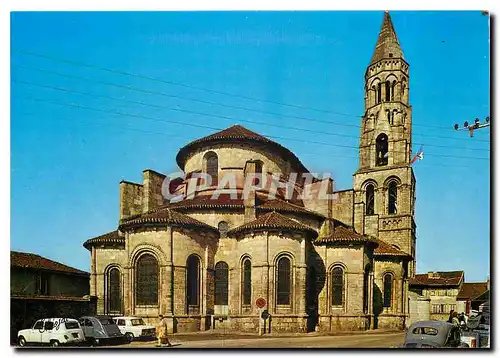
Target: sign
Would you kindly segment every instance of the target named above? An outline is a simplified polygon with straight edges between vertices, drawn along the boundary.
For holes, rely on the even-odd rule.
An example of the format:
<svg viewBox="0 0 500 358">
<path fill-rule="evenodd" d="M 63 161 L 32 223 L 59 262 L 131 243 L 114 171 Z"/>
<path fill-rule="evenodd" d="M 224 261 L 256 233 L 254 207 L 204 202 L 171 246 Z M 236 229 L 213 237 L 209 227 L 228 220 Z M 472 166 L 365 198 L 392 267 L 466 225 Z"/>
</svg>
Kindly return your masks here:
<svg viewBox="0 0 500 358">
<path fill-rule="evenodd" d="M 256 301 L 256 305 L 258 308 L 262 308 L 266 306 L 266 300 L 263 298 L 258 298 Z"/>
<path fill-rule="evenodd" d="M 265 310 L 263 310 L 261 314 L 261 318 L 265 320 L 269 318 L 270 316 L 270 315 L 267 309 Z"/>
</svg>

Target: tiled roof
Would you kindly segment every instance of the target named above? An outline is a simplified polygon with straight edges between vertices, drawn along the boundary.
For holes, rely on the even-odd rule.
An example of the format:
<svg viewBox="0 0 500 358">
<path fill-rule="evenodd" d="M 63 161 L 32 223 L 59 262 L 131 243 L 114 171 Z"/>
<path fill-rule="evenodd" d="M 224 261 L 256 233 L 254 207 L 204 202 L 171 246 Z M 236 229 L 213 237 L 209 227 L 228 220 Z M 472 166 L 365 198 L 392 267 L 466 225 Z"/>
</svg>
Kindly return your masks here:
<svg viewBox="0 0 500 358">
<path fill-rule="evenodd" d="M 393 256 L 406 257 L 411 258 L 411 255 L 381 240 L 376 240 L 379 245 L 374 251 L 374 256 Z"/>
<path fill-rule="evenodd" d="M 238 234 L 239 233 L 256 231 L 265 230 L 286 230 L 303 232 L 307 232 L 315 236 L 317 235 L 317 232 L 313 229 L 303 224 L 291 219 L 284 216 L 274 211 L 260 216 L 256 219 L 250 222 L 244 224 L 229 231 L 228 230 L 228 235 Z"/>
<path fill-rule="evenodd" d="M 176 203 L 172 203 L 167 207 L 178 210 L 193 208 L 209 208 L 207 209 L 224 207 L 227 208 L 244 208 L 243 198 L 242 200 L 238 195 L 236 199 L 231 198 L 230 194 L 222 194 L 216 199 L 212 199 L 212 195 L 198 195 L 191 199 L 185 199 Z"/>
<path fill-rule="evenodd" d="M 341 225 L 333 227 L 333 233 L 327 236 L 316 239 L 314 243 L 318 245 L 332 243 L 349 243 L 358 242 L 375 243 L 375 241 L 356 232 L 352 229 Z"/>
<path fill-rule="evenodd" d="M 402 50 L 400 45 L 390 16 L 388 10 L 384 14 L 383 24 L 380 31 L 378 39 L 371 62 L 373 64 L 383 59 L 394 58 L 404 58 Z"/>
<path fill-rule="evenodd" d="M 473 300 L 481 295 L 487 291 L 488 291 L 488 286 L 487 282 L 477 282 L 475 283 L 463 283 L 463 284 L 457 296 L 457 300 Z"/>
<path fill-rule="evenodd" d="M 11 267 L 27 268 L 31 269 L 40 270 L 44 270 L 78 275 L 89 276 L 89 273 L 63 264 L 46 258 L 36 254 L 13 251 L 11 251 Z"/>
<path fill-rule="evenodd" d="M 118 230 L 116 230 L 111 232 L 89 239 L 83 245 L 86 249 L 90 250 L 92 246 L 97 245 L 108 244 L 112 244 L 112 245 L 116 244 L 123 245 L 125 244 L 125 238 L 122 236 L 120 236 Z"/>
<path fill-rule="evenodd" d="M 214 142 L 250 142 L 263 144 L 267 145 L 277 151 L 282 155 L 296 164 L 300 172 L 309 172 L 296 156 L 289 150 L 278 143 L 248 129 L 240 125 L 235 125 L 210 135 L 191 142 L 179 150 L 179 151 L 176 157 L 176 161 L 180 168 L 184 168 L 184 165 L 189 153 L 194 150 L 195 150 L 205 143 Z"/>
<path fill-rule="evenodd" d="M 309 210 L 305 208 L 280 199 L 275 199 L 273 200 L 268 200 L 262 204 L 257 207 L 258 210 L 269 211 L 289 212 L 294 213 L 300 213 L 304 214 L 317 216 L 324 219 L 324 216 L 318 213 Z"/>
<path fill-rule="evenodd" d="M 409 284 L 415 286 L 457 286 L 463 281 L 464 271 L 452 271 L 448 272 L 436 272 L 432 273 L 430 278 L 428 273 L 420 274 L 416 274 L 415 277 L 409 280 Z"/>
<path fill-rule="evenodd" d="M 200 221 L 173 210 L 169 207 L 164 206 L 143 214 L 138 217 L 123 220 L 120 225 L 120 229 L 123 229 L 136 226 L 140 226 L 146 224 L 152 224 L 169 225 L 187 227 L 195 227 L 207 230 L 218 232 L 217 229 Z"/>
</svg>

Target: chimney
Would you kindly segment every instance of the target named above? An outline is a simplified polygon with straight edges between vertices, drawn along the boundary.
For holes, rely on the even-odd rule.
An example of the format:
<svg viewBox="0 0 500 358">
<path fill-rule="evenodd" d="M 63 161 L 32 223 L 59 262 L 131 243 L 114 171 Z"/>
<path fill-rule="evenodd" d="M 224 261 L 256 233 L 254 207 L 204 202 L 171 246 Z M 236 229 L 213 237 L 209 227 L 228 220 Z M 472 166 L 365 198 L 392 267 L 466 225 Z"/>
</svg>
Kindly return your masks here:
<svg viewBox="0 0 500 358">
<path fill-rule="evenodd" d="M 145 212 L 156 208 L 163 205 L 165 201 L 162 192 L 162 188 L 163 182 L 166 176 L 162 174 L 149 169 L 143 170 L 143 206 L 142 211 Z"/>
<path fill-rule="evenodd" d="M 246 223 L 256 219 L 256 192 L 257 186 L 254 185 L 256 180 L 255 175 L 258 163 L 258 161 L 251 160 L 246 162 L 244 169 L 244 179 L 243 198 L 245 211 L 244 216 L 244 222 Z"/>
<path fill-rule="evenodd" d="M 428 278 L 434 278 L 434 272 L 428 272 Z"/>
<path fill-rule="evenodd" d="M 134 215 L 141 214 L 142 209 L 143 186 L 144 185 L 121 180 L 120 185 L 120 215 L 119 219 L 122 220 Z"/>
</svg>

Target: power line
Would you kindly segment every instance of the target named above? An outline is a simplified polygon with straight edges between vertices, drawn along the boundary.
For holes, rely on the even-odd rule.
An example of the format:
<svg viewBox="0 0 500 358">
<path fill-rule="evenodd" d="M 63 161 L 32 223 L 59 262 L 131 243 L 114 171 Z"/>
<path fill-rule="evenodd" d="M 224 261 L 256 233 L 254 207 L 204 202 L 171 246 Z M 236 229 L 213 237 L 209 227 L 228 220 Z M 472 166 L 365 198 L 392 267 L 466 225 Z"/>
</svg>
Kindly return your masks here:
<svg viewBox="0 0 500 358">
<path fill-rule="evenodd" d="M 192 141 L 196 139 L 190 136 L 185 136 L 177 134 L 153 131 L 143 130 L 135 128 L 125 127 L 116 126 L 108 124 L 92 122 L 88 123 L 78 122 L 79 125 L 90 125 L 115 129 L 124 131 L 128 131 L 151 135 L 156 135 L 172 137 L 186 139 Z M 424 163 L 419 163 L 417 167 L 433 167 L 438 166 L 449 167 L 470 168 L 470 166 L 458 165 L 454 164 L 450 165 L 440 163 L 435 165 L 431 165 Z M 356 156 L 351 156 L 343 154 L 337 153 L 330 153 L 337 157 L 353 159 L 360 159 Z M 318 156 L 318 152 L 305 152 L 301 150 L 299 155 L 305 155 Z M 50 118 L 67 122 L 72 120 L 69 118 L 55 117 Z M 36 117 L 40 116 L 38 114 L 30 113 L 19 113 L 22 115 Z M 289 140 L 302 142 L 303 141 L 295 139 L 289 138 Z M 322 145 L 327 143 L 312 143 L 315 144 L 320 144 Z M 268 137 L 275 137 L 265 135 Z M 280 137 L 278 138 L 285 139 Z"/>
<path fill-rule="evenodd" d="M 146 90 L 130 86 L 119 85 L 113 83 L 89 79 L 84 77 L 70 75 L 48 70 L 21 65 L 13 65 L 15 66 L 45 73 L 53 74 L 69 78 L 87 81 L 120 88 L 151 94 L 155 94 L 175 98 L 204 103 L 220 105 L 214 102 L 194 99 L 168 94 L 161 92 Z M 227 107 L 248 110 L 268 114 L 312 121 L 351 127 L 360 128 L 359 125 L 340 123 L 314 119 L 271 112 L 249 109 L 242 107 L 221 105 Z M 284 128 L 334 136 L 349 137 L 359 139 L 359 136 L 355 136 L 321 131 L 316 131 L 308 129 L 280 125 L 279 128 Z M 163 106 L 150 104 L 143 102 L 136 102 L 114 97 L 107 97 L 111 99 L 123 101 L 128 101 L 132 103 L 166 109 L 176 111 L 183 111 L 187 113 L 197 114 L 196 112 Z M 413 134 L 417 136 L 445 139 L 460 140 L 464 138 L 457 138 L 415 133 Z M 269 123 L 265 123 L 247 120 L 239 119 L 240 121 L 270 126 L 276 126 Z M 46 88 L 63 91 L 71 93 L 71 91 L 56 87 L 46 86 Z M 16 80 L 19 82 L 36 86 L 44 87 L 45 86 L 30 82 Z M 214 117 L 225 119 L 235 120 L 235 118 L 227 117 L 218 115 L 214 115 Z M 467 148 L 471 150 L 488 151 L 488 149 L 474 148 Z M 431 146 L 447 148 L 451 146 L 442 146 L 429 144 L 426 146 Z M 88 95 L 87 93 L 73 91 L 73 93 Z M 421 145 L 421 143 L 414 143 L 417 145 Z M 477 141 L 488 142 L 484 140 Z"/>
<path fill-rule="evenodd" d="M 83 95 L 92 97 L 96 97 L 126 102 L 129 103 L 158 108 L 191 114 L 216 118 L 233 121 L 238 121 L 267 126 L 293 130 L 333 136 L 359 138 L 354 136 L 340 134 L 327 132 L 308 129 L 283 125 L 279 125 L 243 119 L 213 114 L 209 114 L 201 112 L 169 107 L 160 105 L 150 104 L 145 102 L 129 100 L 117 97 L 94 94 L 78 91 L 70 90 L 59 87 L 49 86 L 37 84 L 36 83 L 18 80 L 13 80 L 13 82 L 21 83 L 39 87 L 63 92 Z"/>
<path fill-rule="evenodd" d="M 64 88 L 51 86 L 42 85 L 31 82 L 19 80 L 13 80 L 13 82 L 34 86 L 42 88 L 60 91 L 68 93 L 78 94 L 93 97 L 97 97 L 119 101 L 146 106 L 180 112 L 223 119 L 225 120 L 238 121 L 256 124 L 284 129 L 288 129 L 332 136 L 348 137 L 351 138 L 359 139 L 359 137 L 355 136 L 307 129 L 282 125 L 278 125 L 274 124 L 255 121 L 232 117 L 209 114 L 188 110 L 152 104 L 140 101 L 127 100 L 123 98 L 102 95 L 94 94 L 86 92 L 70 90 Z M 452 146 L 446 146 L 429 144 L 425 146 L 432 147 L 450 148 Z M 489 152 L 489 149 L 475 148 L 470 148 L 470 150 L 481 151 L 485 151 Z M 418 142 L 416 145 L 420 145 Z"/>
<path fill-rule="evenodd" d="M 181 125 L 217 130 L 222 130 L 223 128 L 214 127 L 197 124 L 189 123 L 163 119 L 141 115 L 127 113 L 107 110 L 99 108 L 94 108 L 71 103 L 66 103 L 29 97 L 15 96 L 15 97 L 34 101 L 54 104 L 64 106 L 83 109 L 100 112 L 108 113 L 117 115 L 126 116 L 150 120 L 160 122 L 172 123 Z M 358 150 L 360 147 L 334 144 L 324 142 L 308 141 L 278 136 L 264 135 L 270 138 L 274 138 L 288 140 L 312 144 L 319 144 L 328 146 L 349 148 Z M 430 156 L 451 158 L 468 159 L 489 160 L 489 158 L 446 155 L 431 154 Z M 405 153 L 407 152 L 393 151 L 393 153 Z"/>
<path fill-rule="evenodd" d="M 12 51 L 50 60 L 98 70 L 138 78 L 144 79 L 161 83 L 183 87 L 226 96 L 261 102 L 274 104 L 293 108 L 310 110 L 322 113 L 326 113 L 359 118 L 362 116 L 345 113 L 311 107 L 292 104 L 283 102 L 267 100 L 258 98 L 220 91 L 173 81 L 158 78 L 141 74 L 133 73 L 121 70 L 107 68 L 102 66 L 92 65 L 76 61 L 58 58 L 56 57 L 25 50 L 17 49 L 13 49 Z M 445 129 L 450 129 L 447 127 L 432 125 L 423 125 L 413 124 L 413 126 L 420 126 L 428 128 Z"/>
</svg>

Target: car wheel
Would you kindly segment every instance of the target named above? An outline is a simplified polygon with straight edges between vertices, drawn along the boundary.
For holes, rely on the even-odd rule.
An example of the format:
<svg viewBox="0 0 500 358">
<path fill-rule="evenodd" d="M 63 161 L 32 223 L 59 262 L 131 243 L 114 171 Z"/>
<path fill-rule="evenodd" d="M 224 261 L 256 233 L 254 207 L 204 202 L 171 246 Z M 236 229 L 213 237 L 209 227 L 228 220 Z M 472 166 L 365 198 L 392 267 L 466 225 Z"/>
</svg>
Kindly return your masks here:
<svg viewBox="0 0 500 358">
<path fill-rule="evenodd" d="M 60 344 L 58 340 L 53 340 L 50 342 L 50 346 L 53 347 L 59 347 Z"/>
<path fill-rule="evenodd" d="M 23 347 L 27 345 L 27 343 L 24 337 L 22 336 L 21 336 L 18 338 L 18 342 L 19 346 Z"/>
<path fill-rule="evenodd" d="M 128 332 L 125 334 L 125 338 L 128 343 L 132 342 L 132 341 L 134 337 L 133 333 L 129 332 Z"/>
</svg>

